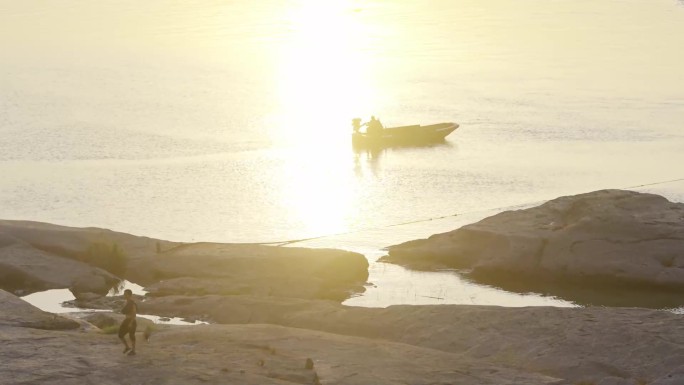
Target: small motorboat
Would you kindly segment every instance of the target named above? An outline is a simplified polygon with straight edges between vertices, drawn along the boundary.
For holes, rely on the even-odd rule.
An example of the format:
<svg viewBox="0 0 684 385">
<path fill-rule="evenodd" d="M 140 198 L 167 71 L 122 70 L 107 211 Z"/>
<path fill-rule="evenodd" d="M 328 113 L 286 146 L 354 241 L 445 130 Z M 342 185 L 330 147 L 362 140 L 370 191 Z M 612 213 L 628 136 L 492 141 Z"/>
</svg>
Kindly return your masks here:
<svg viewBox="0 0 684 385">
<path fill-rule="evenodd" d="M 441 123 L 423 126 L 421 125 L 413 125 L 383 128 L 365 132 L 360 132 L 360 119 L 356 118 L 352 122 L 354 130 L 352 134 L 352 145 L 355 147 L 379 147 L 402 146 L 417 146 L 426 145 L 443 142 L 448 135 L 460 126 L 455 123 Z"/>
</svg>

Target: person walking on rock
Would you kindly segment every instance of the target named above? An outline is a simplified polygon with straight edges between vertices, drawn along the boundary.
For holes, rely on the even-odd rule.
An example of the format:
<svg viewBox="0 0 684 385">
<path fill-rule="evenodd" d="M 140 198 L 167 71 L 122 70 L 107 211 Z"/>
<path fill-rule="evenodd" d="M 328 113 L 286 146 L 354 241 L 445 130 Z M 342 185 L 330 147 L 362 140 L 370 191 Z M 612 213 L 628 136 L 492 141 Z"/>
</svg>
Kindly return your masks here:
<svg viewBox="0 0 684 385">
<path fill-rule="evenodd" d="M 130 355 L 136 355 L 136 341 L 135 334 L 137 327 L 136 317 L 137 313 L 137 305 L 133 300 L 132 292 L 129 288 L 124 291 L 124 298 L 126 299 L 126 303 L 121 312 L 125 317 L 120 326 L 118 334 L 119 338 L 125 346 L 123 353 Z M 128 334 L 131 341 L 131 347 L 125 339 L 126 334 Z"/>
</svg>

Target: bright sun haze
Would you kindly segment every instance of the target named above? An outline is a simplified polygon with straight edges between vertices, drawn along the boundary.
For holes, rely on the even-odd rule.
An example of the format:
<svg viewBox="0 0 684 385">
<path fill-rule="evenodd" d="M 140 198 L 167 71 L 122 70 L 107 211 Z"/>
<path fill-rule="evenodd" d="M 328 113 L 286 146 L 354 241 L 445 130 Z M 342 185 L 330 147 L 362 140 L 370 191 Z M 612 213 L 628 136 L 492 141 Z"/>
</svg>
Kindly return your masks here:
<svg viewBox="0 0 684 385">
<path fill-rule="evenodd" d="M 40 6 L 30 1 L 2 1 L 0 15 L 2 130 L 6 141 L 0 142 L 6 186 L 3 192 L 8 215 L 74 224 L 124 228 L 146 234 L 153 227 L 166 237 L 248 242 L 298 238 L 380 227 L 458 212 L 485 209 L 604 187 L 618 187 L 674 177 L 667 164 L 680 164 L 684 47 L 683 7 L 674 1 L 538 1 L 534 0 L 336 1 L 296 0 L 173 2 L 163 0 L 103 2 L 66 1 Z M 455 122 L 461 125 L 442 146 L 355 153 L 350 147 L 351 119 L 378 116 L 386 126 Z M 30 205 L 20 199 L 30 190 L 42 204 Z"/>
</svg>

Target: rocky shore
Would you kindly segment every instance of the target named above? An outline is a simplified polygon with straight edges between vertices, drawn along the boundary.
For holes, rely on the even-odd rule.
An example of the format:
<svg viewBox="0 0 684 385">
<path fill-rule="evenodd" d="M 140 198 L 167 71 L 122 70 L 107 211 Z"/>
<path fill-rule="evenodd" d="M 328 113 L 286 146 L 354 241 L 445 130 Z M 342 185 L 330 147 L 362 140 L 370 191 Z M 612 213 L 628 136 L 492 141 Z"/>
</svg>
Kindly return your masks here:
<svg viewBox="0 0 684 385">
<path fill-rule="evenodd" d="M 140 333 L 138 355 L 134 357 L 123 356 L 115 334 L 105 334 L 83 320 L 76 321 L 45 313 L 6 292 L 0 291 L 0 334 L 1 384 L 109 384 L 132 383 L 177 384 L 221 383 L 230 384 L 542 384 L 566 385 L 575 384 L 674 385 L 684 382 L 684 327 L 681 316 L 656 310 L 591 308 L 579 309 L 541 307 L 520 309 L 476 306 L 393 306 L 386 309 L 350 308 L 332 302 L 297 299 L 236 296 L 172 297 L 151 299 L 145 308 L 185 315 L 206 313 L 221 324 L 158 328 L 147 343 Z"/>
<path fill-rule="evenodd" d="M 368 276 L 368 263 L 362 255 L 339 250 L 270 247 L 261 245 L 200 243 L 182 244 L 92 228 L 80 229 L 32 222 L 0 221 L 0 290 L 0 384 L 206 384 L 426 384 L 669 385 L 684 384 L 684 316 L 663 310 L 607 307 L 563 308 L 541 307 L 514 308 L 456 305 L 355 308 L 339 304 L 346 298 L 362 291 Z M 653 195 L 611 190 L 556 199 L 534 209 L 503 213 L 449 233 L 392 247 L 386 261 L 422 269 L 455 268 L 474 279 L 507 287 L 552 293 L 561 281 L 571 297 L 585 290 L 595 295 L 621 296 L 632 305 L 640 300 L 652 305 L 654 291 L 682 297 L 684 206 Z M 51 288 L 68 288 L 76 295 L 78 307 L 118 310 L 121 298 L 102 295 L 123 278 L 147 287 L 148 295 L 138 298 L 141 313 L 209 321 L 209 325 L 169 326 L 140 322 L 138 356 L 123 356 L 114 331 L 121 315 L 104 312 L 77 318 L 44 313 L 16 296 Z"/>
<path fill-rule="evenodd" d="M 105 294 L 120 281 L 124 279 L 146 286 L 151 295 L 190 294 L 221 294 L 225 295 L 242 294 L 305 298 L 322 298 L 342 301 L 354 293 L 363 292 L 368 275 L 368 262 L 363 255 L 346 251 L 327 249 L 285 248 L 252 244 L 178 243 L 95 228 L 77 228 L 25 221 L 0 221 L 0 289 L 25 294 L 55 288 L 68 288 L 78 297 L 88 293 L 100 295 Z M 111 261 L 122 260 L 118 264 Z"/>
<path fill-rule="evenodd" d="M 670 202 L 661 196 L 620 190 L 604 190 L 580 195 L 561 197 L 529 209 L 503 212 L 447 233 L 433 235 L 427 239 L 412 241 L 389 247 L 389 255 L 381 260 L 421 270 L 448 268 L 456 269 L 475 281 L 493 285 L 512 291 L 525 292 L 531 291 L 554 295 L 580 303 L 606 306 L 675 307 L 684 305 L 684 204 Z"/>
</svg>

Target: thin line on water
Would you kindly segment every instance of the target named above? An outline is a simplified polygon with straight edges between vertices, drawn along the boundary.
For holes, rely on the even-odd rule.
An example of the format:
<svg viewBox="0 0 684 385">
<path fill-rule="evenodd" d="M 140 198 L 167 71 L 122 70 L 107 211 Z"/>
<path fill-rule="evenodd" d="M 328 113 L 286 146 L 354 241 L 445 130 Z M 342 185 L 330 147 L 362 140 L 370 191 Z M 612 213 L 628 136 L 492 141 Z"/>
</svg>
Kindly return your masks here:
<svg viewBox="0 0 684 385">
<path fill-rule="evenodd" d="M 255 243 L 261 245 L 269 245 L 284 246 L 296 243 L 342 235 L 354 234 L 354 233 L 371 231 L 400 226 L 450 218 L 468 214 L 503 210 L 518 207 L 524 207 L 543 203 L 549 200 L 538 200 L 525 203 L 504 206 L 493 208 L 473 210 L 447 215 L 392 224 L 353 230 L 345 232 L 326 234 L 318 236 L 305 238 L 282 241 Z M 684 177 L 675 179 L 650 183 L 620 188 L 625 190 L 671 183 L 684 181 Z"/>
</svg>

